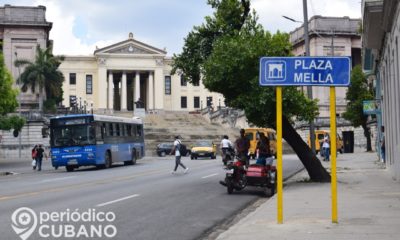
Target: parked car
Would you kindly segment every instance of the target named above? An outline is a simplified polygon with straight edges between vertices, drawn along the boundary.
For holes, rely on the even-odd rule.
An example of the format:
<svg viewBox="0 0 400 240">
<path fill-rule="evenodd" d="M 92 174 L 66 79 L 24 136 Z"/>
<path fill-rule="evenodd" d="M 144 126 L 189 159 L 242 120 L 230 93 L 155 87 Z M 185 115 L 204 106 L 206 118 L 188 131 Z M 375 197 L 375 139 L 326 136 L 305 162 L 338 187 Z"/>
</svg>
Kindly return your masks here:
<svg viewBox="0 0 400 240">
<path fill-rule="evenodd" d="M 171 150 L 173 147 L 173 143 L 168 143 L 164 142 L 166 143 L 161 143 L 157 145 L 157 155 L 163 157 L 167 155 L 170 155 L 171 151 Z M 190 155 L 190 151 L 187 149 L 186 145 L 182 144 L 181 145 L 181 154 L 182 156 L 186 156 Z"/>
<path fill-rule="evenodd" d="M 193 146 L 191 150 L 191 160 L 196 159 L 199 157 L 210 157 L 211 159 L 215 159 L 216 157 L 216 150 L 217 152 L 216 146 L 212 141 L 204 140 L 199 140 L 201 141 L 197 141 Z"/>
</svg>

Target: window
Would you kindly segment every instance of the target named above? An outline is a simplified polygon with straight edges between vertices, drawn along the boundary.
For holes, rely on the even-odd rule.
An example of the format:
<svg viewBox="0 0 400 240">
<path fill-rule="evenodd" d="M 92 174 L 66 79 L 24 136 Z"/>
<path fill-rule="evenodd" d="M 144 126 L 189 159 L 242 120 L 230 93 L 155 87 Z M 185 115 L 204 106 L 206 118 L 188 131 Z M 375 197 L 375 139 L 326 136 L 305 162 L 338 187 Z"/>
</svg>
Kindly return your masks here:
<svg viewBox="0 0 400 240">
<path fill-rule="evenodd" d="M 181 108 L 187 108 L 187 97 L 186 96 L 182 96 L 181 99 Z"/>
<path fill-rule="evenodd" d="M 128 124 L 127 127 L 127 134 L 128 136 L 132 136 L 132 125 Z"/>
<path fill-rule="evenodd" d="M 199 86 L 200 84 L 199 83 L 199 79 L 198 81 L 194 81 L 192 82 L 193 86 Z"/>
<path fill-rule="evenodd" d="M 207 102 L 207 107 L 212 107 L 213 105 L 213 100 L 211 96 L 206 98 Z"/>
<path fill-rule="evenodd" d="M 187 86 L 187 82 L 185 76 L 182 74 L 180 77 L 181 82 L 181 86 Z"/>
<path fill-rule="evenodd" d="M 120 129 L 120 124 L 116 124 L 116 136 L 121 136 Z"/>
<path fill-rule="evenodd" d="M 171 76 L 165 76 L 165 95 L 171 95 Z"/>
<path fill-rule="evenodd" d="M 76 85 L 76 73 L 70 73 L 69 76 L 69 81 L 70 85 Z"/>
<path fill-rule="evenodd" d="M 91 84 L 93 83 L 92 80 L 92 75 L 86 75 L 86 94 L 92 94 L 93 85 Z"/>
<path fill-rule="evenodd" d="M 194 108 L 200 108 L 200 97 L 196 96 L 194 98 Z"/>
<path fill-rule="evenodd" d="M 137 125 L 137 136 L 141 137 L 142 135 L 142 126 L 141 125 Z"/>
<path fill-rule="evenodd" d="M 114 132 L 113 124 L 111 123 L 109 123 L 108 126 L 108 136 L 113 136 Z"/>
</svg>

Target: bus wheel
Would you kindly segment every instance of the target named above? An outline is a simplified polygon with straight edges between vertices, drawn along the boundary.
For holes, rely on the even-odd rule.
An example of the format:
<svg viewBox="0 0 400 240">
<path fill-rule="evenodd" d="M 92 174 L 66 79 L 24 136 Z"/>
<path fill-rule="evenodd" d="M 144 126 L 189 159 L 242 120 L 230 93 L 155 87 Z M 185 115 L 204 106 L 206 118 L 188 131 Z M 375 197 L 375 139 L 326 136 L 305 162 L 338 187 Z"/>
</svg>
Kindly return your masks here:
<svg viewBox="0 0 400 240">
<path fill-rule="evenodd" d="M 74 169 L 74 167 L 72 166 L 66 166 L 67 173 L 68 172 L 72 172 Z"/>
<path fill-rule="evenodd" d="M 106 152 L 105 159 L 105 168 L 110 168 L 112 164 L 112 161 L 110 152 Z"/>
<path fill-rule="evenodd" d="M 132 152 L 132 159 L 129 161 L 124 161 L 124 165 L 135 165 L 136 163 L 136 153 L 134 149 Z"/>
</svg>

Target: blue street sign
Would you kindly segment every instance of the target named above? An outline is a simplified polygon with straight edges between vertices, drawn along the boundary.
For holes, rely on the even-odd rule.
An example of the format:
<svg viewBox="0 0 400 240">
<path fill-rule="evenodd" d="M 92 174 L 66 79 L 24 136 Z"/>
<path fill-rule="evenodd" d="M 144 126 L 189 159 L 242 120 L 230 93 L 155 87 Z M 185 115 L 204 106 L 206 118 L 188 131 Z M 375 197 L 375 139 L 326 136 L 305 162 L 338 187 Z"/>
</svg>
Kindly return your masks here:
<svg viewBox="0 0 400 240">
<path fill-rule="evenodd" d="M 340 86 L 348 86 L 350 83 L 350 79 L 351 61 L 350 57 L 262 57 L 260 60 L 260 67 L 259 84 L 262 86 Z"/>
</svg>

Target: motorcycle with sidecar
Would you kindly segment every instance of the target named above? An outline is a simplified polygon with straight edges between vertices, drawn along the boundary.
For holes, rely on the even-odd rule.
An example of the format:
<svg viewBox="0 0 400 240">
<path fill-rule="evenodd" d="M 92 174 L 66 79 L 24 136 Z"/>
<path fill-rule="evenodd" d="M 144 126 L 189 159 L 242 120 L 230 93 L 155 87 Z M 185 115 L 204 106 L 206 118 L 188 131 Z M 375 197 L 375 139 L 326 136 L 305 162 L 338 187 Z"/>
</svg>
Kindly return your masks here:
<svg viewBox="0 0 400 240">
<path fill-rule="evenodd" d="M 252 164 L 248 166 L 245 165 L 245 161 L 240 159 L 236 159 L 236 161 L 230 161 L 225 168 L 226 172 L 225 181 L 219 181 L 224 186 L 226 186 L 228 194 L 233 194 L 234 190 L 239 191 L 243 189 L 247 186 L 252 186 L 262 188 L 263 192 L 265 196 L 270 197 L 274 195 L 276 189 L 277 175 L 276 167 L 272 165 L 266 165 Z"/>
</svg>

